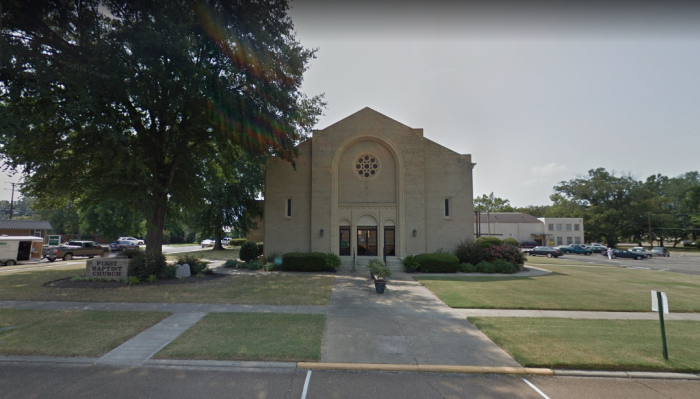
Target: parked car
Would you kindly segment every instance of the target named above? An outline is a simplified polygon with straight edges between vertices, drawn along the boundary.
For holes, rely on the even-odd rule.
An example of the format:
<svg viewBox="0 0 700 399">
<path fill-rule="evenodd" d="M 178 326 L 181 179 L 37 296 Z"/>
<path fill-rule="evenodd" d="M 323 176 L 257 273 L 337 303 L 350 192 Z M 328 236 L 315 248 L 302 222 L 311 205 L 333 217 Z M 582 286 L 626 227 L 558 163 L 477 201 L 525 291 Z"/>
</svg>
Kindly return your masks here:
<svg viewBox="0 0 700 399">
<path fill-rule="evenodd" d="M 221 239 L 222 246 L 228 246 L 229 243 L 231 239 L 231 237 L 225 237 Z"/>
<path fill-rule="evenodd" d="M 115 241 L 111 243 L 110 244 L 110 250 L 113 252 L 118 252 L 127 249 L 139 249 L 139 244 L 138 246 L 135 242 L 128 240 L 123 240 L 121 241 Z"/>
<path fill-rule="evenodd" d="M 634 247 L 628 250 L 632 251 L 630 252 L 638 253 L 644 255 L 648 258 L 651 258 L 653 254 L 654 253 L 650 251 L 643 247 Z"/>
<path fill-rule="evenodd" d="M 520 247 L 524 249 L 531 249 L 536 247 L 540 245 L 536 242 L 533 242 L 525 241 L 520 243 Z"/>
<path fill-rule="evenodd" d="M 587 246 L 591 249 L 592 252 L 597 253 L 603 252 L 607 251 L 607 246 L 604 245 L 599 243 L 592 243 Z"/>
<path fill-rule="evenodd" d="M 583 254 L 587 256 L 590 256 L 593 252 L 591 249 L 583 245 L 579 244 L 574 244 L 572 245 L 560 246 L 559 249 L 563 254 L 572 254 L 570 253 L 579 254 Z"/>
<path fill-rule="evenodd" d="M 523 251 L 525 254 L 533 256 L 539 255 L 542 256 L 546 256 L 551 259 L 552 257 L 556 258 L 563 255 L 559 249 L 551 247 L 541 246 L 537 246 L 537 247 Z"/>
<path fill-rule="evenodd" d="M 202 248 L 209 247 L 213 247 L 215 243 L 215 240 L 211 239 L 204 239 L 200 244 Z"/>
<path fill-rule="evenodd" d="M 668 250 L 664 247 L 653 247 L 651 251 L 655 256 L 664 257 L 670 257 L 670 254 Z"/>
<path fill-rule="evenodd" d="M 613 249 L 612 259 L 613 258 L 614 259 L 619 257 L 620 258 L 632 258 L 638 260 L 647 259 L 647 257 L 646 256 L 642 254 L 636 253 L 626 250 L 617 249 Z M 607 257 L 607 253 L 602 253 L 600 254 Z"/>
<path fill-rule="evenodd" d="M 71 241 L 60 246 L 47 249 L 44 255 L 50 262 L 52 262 L 59 258 L 66 260 L 70 260 L 76 256 L 85 256 L 92 258 L 96 256 L 100 256 L 104 257 L 109 255 L 110 251 L 109 247 L 103 246 L 93 241 Z"/>
<path fill-rule="evenodd" d="M 145 241 L 144 240 L 133 237 L 120 237 L 116 240 L 119 241 L 131 241 L 135 243 L 137 245 L 145 245 Z"/>
</svg>

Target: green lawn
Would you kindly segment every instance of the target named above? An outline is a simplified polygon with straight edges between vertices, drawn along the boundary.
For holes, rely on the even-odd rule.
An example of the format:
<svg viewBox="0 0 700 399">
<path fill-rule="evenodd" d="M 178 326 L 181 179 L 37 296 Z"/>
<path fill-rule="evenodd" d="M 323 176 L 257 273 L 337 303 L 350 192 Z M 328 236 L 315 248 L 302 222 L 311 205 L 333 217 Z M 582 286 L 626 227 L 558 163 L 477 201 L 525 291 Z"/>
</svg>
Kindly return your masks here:
<svg viewBox="0 0 700 399">
<path fill-rule="evenodd" d="M 184 247 L 189 246 L 200 245 L 197 243 L 180 243 L 176 244 L 167 244 L 167 246 L 172 247 Z"/>
<path fill-rule="evenodd" d="M 0 275 L 0 300 L 82 301 L 99 302 L 147 302 L 170 303 L 204 303 L 294 305 L 329 305 L 334 276 L 328 275 L 292 274 L 245 274 L 225 277 L 197 284 L 186 283 L 154 286 L 136 285 L 118 288 L 44 288 L 45 283 L 63 278 L 72 277 L 80 273 L 75 270 L 59 270 L 46 269 Z"/>
<path fill-rule="evenodd" d="M 158 353 L 155 358 L 220 360 L 306 361 L 320 361 L 322 341 L 326 315 L 252 313 L 210 313 Z"/>
<path fill-rule="evenodd" d="M 619 311 L 650 311 L 650 290 L 667 291 L 671 312 L 700 312 L 700 276 L 644 270 L 549 265 L 545 267 L 554 273 L 535 277 L 480 277 L 458 276 L 416 276 L 415 278 L 434 293 L 449 306 L 457 308 L 534 309 Z"/>
<path fill-rule="evenodd" d="M 666 327 L 669 355 L 669 361 L 663 359 L 659 322 L 647 320 L 584 320 L 549 318 L 468 318 L 474 324 L 522 365 L 526 367 L 541 367 L 573 369 L 614 370 L 629 370 L 700 372 L 700 321 L 666 321 Z"/>
<path fill-rule="evenodd" d="M 160 312 L 56 311 L 0 309 L 0 328 L 12 326 L 17 327 L 9 330 L 0 331 L 0 354 L 7 355 L 79 356 L 88 357 L 98 357 L 106 353 L 170 315 L 170 313 Z"/>
</svg>

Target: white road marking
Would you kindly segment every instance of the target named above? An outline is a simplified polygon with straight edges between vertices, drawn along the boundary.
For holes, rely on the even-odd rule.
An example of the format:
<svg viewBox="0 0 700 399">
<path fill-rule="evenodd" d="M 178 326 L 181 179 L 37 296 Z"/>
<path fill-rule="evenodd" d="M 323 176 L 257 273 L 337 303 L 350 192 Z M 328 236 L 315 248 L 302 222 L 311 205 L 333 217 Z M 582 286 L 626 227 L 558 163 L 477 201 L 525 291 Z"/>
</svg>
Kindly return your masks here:
<svg viewBox="0 0 700 399">
<path fill-rule="evenodd" d="M 523 380 L 524 381 L 532 388 L 544 398 L 546 399 L 550 399 L 550 398 L 534 385 L 526 379 L 524 377 Z"/>
<path fill-rule="evenodd" d="M 310 379 L 312 372 L 311 370 L 308 370 L 302 394 L 301 399 L 306 399 L 307 392 Z"/>
<path fill-rule="evenodd" d="M 664 271 L 669 270 L 668 267 L 667 269 L 662 269 L 657 271 Z"/>
</svg>

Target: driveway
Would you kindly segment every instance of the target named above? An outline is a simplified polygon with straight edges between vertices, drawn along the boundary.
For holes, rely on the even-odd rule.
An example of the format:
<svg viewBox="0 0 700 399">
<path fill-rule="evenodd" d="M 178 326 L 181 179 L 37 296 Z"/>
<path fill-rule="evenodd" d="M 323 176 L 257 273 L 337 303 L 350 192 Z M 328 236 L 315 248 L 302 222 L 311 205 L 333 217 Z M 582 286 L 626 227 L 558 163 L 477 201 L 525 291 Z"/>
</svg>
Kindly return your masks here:
<svg viewBox="0 0 700 399">
<path fill-rule="evenodd" d="M 403 272 L 394 272 L 384 295 L 376 294 L 373 282 L 359 272 L 339 272 L 335 279 L 327 317 L 322 349 L 321 362 L 342 363 L 427 364 L 442 365 L 495 366 L 520 367 L 517 362 L 470 323 L 460 314 L 443 303 L 427 289 Z"/>
</svg>

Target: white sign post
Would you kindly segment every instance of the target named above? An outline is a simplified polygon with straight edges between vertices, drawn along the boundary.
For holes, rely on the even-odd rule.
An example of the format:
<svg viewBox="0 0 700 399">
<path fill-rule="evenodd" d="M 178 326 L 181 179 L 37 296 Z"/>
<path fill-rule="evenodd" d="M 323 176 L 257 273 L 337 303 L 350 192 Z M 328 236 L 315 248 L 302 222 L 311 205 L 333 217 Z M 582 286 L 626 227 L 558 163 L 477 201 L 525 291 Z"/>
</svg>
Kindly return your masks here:
<svg viewBox="0 0 700 399">
<path fill-rule="evenodd" d="M 658 292 L 653 290 L 651 291 L 652 301 L 652 311 L 657 311 L 659 314 L 661 333 L 662 336 L 663 352 L 664 359 L 668 360 L 668 353 L 666 335 L 665 330 L 664 319 L 663 315 L 669 313 L 668 300 L 665 292 Z"/>
</svg>

